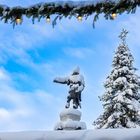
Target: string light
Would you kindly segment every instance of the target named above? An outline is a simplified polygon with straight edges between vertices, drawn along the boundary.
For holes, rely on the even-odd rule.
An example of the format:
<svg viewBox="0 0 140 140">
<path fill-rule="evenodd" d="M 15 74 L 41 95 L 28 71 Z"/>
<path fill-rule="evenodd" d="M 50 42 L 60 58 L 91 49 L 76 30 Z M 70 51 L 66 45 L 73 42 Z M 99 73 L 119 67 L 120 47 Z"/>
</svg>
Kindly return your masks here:
<svg viewBox="0 0 140 140">
<path fill-rule="evenodd" d="M 22 20 L 21 18 L 16 18 L 16 22 L 17 24 L 21 24 Z"/>
<path fill-rule="evenodd" d="M 82 16 L 78 15 L 80 16 L 77 17 L 78 21 L 82 21 Z"/>
<path fill-rule="evenodd" d="M 117 16 L 117 14 L 116 13 L 112 13 L 111 17 L 113 18 L 111 19 L 115 19 Z"/>
<path fill-rule="evenodd" d="M 64 17 L 75 17 L 75 15 L 77 15 L 76 18 L 79 18 L 76 20 L 82 21 L 82 18 L 85 17 L 87 17 L 86 18 L 92 14 L 94 14 L 94 17 L 93 24 L 97 21 L 100 14 L 104 13 L 105 15 L 104 14 L 105 19 L 115 19 L 118 13 L 119 15 L 127 11 L 128 15 L 130 13 L 135 13 L 137 9 L 135 8 L 140 7 L 140 5 L 139 0 L 133 0 L 133 4 L 132 2 L 128 2 L 127 0 L 115 2 L 110 0 L 105 0 L 95 4 L 93 2 L 89 3 L 90 2 L 83 4 L 85 5 L 81 5 L 81 2 L 73 2 L 69 4 L 69 2 L 61 3 L 58 4 L 57 2 L 47 2 L 43 4 L 35 4 L 34 6 L 28 7 L 16 7 L 18 6 L 12 7 L 0 5 L 0 17 L 1 21 L 3 19 L 5 22 L 6 24 L 8 21 L 12 21 L 11 22 L 14 26 L 22 22 L 21 21 L 20 19 L 17 19 L 17 24 L 16 22 L 15 15 L 16 17 L 18 16 L 20 17 L 25 16 L 32 19 L 33 24 L 36 18 L 40 19 L 45 17 L 43 16 L 46 15 L 46 14 L 50 16 L 53 15 L 55 16 L 54 20 L 52 19 L 51 23 L 55 25 L 57 20 L 61 20 L 63 16 Z M 8 7 L 6 9 L 9 9 L 8 12 L 8 14 L 4 7 Z M 47 22 L 50 22 L 50 19 L 46 17 L 47 18 Z M 49 8 L 49 12 L 48 14 L 48 10 Z M 79 6 L 80 4 L 80 8 Z"/>
<path fill-rule="evenodd" d="M 46 22 L 49 23 L 51 22 L 49 21 L 51 21 L 49 16 L 46 17 Z"/>
</svg>

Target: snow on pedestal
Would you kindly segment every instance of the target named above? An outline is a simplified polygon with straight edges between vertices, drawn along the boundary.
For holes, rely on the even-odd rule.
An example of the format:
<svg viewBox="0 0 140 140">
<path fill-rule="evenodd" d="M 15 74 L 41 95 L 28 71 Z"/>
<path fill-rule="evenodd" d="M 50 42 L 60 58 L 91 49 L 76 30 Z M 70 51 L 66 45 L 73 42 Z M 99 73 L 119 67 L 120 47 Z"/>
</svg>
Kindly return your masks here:
<svg viewBox="0 0 140 140">
<path fill-rule="evenodd" d="M 58 130 L 81 130 L 86 129 L 86 125 L 85 122 L 80 122 L 81 118 L 81 112 L 78 110 L 71 108 L 67 108 L 69 109 L 64 109 L 60 114 L 60 122 L 56 124 L 55 128 L 53 129 Z"/>
</svg>

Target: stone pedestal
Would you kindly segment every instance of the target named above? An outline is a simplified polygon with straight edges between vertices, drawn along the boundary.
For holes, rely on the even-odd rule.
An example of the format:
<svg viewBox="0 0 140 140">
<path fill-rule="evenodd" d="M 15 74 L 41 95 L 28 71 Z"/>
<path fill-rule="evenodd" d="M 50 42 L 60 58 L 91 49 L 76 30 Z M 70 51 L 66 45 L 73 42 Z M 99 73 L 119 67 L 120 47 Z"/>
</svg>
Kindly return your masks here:
<svg viewBox="0 0 140 140">
<path fill-rule="evenodd" d="M 67 108 L 69 109 L 64 109 L 60 114 L 60 122 L 56 124 L 55 128 L 53 129 L 58 130 L 81 130 L 86 129 L 86 125 L 85 122 L 80 122 L 81 118 L 81 112 L 78 110 L 71 108 Z"/>
</svg>

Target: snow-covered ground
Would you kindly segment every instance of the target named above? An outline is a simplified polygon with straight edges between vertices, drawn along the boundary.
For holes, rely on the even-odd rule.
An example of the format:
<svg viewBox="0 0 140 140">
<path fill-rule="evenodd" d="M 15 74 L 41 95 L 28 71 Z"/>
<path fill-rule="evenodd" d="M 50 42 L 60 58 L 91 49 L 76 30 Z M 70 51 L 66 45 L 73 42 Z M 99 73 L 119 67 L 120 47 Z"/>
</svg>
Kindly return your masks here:
<svg viewBox="0 0 140 140">
<path fill-rule="evenodd" d="M 67 131 L 35 131 L 17 132 L 1 132 L 0 135 L 0 140 L 140 140 L 140 128 L 137 128 L 133 129 L 107 129 L 89 130 L 85 130 Z"/>
</svg>

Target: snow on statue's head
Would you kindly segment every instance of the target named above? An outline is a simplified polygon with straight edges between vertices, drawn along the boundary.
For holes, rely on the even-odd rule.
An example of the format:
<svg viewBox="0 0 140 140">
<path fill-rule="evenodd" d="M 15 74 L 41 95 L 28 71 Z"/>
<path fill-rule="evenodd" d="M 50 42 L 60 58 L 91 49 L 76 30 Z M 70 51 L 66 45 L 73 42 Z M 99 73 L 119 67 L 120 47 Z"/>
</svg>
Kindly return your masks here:
<svg viewBox="0 0 140 140">
<path fill-rule="evenodd" d="M 72 75 L 78 75 L 80 72 L 80 68 L 78 66 L 73 70 Z"/>
</svg>

